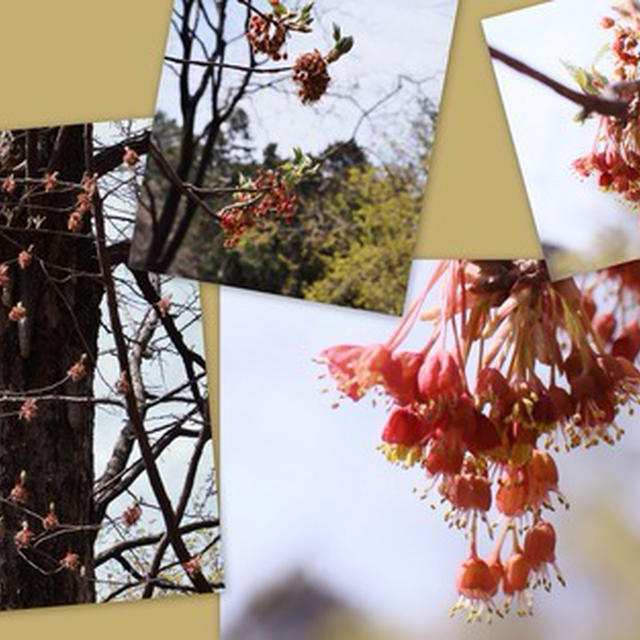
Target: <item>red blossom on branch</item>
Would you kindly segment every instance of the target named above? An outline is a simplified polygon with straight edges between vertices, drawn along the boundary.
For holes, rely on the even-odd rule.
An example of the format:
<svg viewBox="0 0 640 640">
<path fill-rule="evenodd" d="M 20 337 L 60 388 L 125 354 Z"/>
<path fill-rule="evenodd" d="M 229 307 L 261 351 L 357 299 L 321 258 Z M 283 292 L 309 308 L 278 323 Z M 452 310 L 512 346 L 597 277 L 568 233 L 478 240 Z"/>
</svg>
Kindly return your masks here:
<svg viewBox="0 0 640 640">
<path fill-rule="evenodd" d="M 451 611 L 465 609 L 472 620 L 515 608 L 520 615 L 531 612 L 533 587 L 550 587 L 549 566 L 564 585 L 555 557 L 556 531 L 541 514 L 555 503 L 568 504 L 559 487 L 560 475 L 554 454 L 600 443 L 614 444 L 624 432 L 617 424 L 618 414 L 640 398 L 640 373 L 632 362 L 640 350 L 640 261 L 596 273 L 582 290 L 573 279 L 552 283 L 543 262 L 532 260 L 496 261 L 458 261 L 439 262 L 423 291 L 386 342 L 367 345 L 340 345 L 323 350 L 321 357 L 342 396 L 356 401 L 371 392 L 388 397 L 390 412 L 382 430 L 380 447 L 388 461 L 419 469 L 448 505 L 444 520 L 467 536 L 470 551 L 460 568 L 455 584 L 460 598 Z M 418 352 L 403 351 L 401 345 L 420 317 L 427 325 L 425 346 Z M 483 522 L 491 538 L 497 525 L 502 529 L 486 559 L 478 556 L 479 523 Z M 426 299 L 438 281 L 441 285 L 440 299 L 433 309 L 421 311 Z M 490 524 L 488 514 L 495 510 L 502 524 Z M 512 542 L 509 555 L 500 560 L 508 536 Z M 502 609 L 494 604 L 500 589 L 505 597 Z"/>
</svg>

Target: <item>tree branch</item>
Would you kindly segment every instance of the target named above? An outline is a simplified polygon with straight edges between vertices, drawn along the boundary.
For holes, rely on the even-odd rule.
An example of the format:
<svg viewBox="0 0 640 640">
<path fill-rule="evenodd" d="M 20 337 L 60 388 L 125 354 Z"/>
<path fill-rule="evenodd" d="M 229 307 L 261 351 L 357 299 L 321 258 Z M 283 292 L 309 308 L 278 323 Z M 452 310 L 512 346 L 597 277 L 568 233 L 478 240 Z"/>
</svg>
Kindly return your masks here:
<svg viewBox="0 0 640 640">
<path fill-rule="evenodd" d="M 623 119 L 628 115 L 628 102 L 621 100 L 609 99 L 600 95 L 592 95 L 577 91 L 568 87 L 521 61 L 495 48 L 490 46 L 489 51 L 492 58 L 498 60 L 518 72 L 529 77 L 546 86 L 563 97 L 583 107 L 587 114 L 593 113 Z"/>
</svg>

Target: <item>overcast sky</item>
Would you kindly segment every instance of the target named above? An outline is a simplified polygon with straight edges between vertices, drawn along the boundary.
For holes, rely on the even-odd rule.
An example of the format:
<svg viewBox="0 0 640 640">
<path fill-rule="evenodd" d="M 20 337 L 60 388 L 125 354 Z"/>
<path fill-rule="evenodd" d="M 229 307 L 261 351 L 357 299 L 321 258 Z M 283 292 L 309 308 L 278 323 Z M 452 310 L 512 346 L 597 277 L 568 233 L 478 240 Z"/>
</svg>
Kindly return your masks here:
<svg viewBox="0 0 640 640">
<path fill-rule="evenodd" d="M 620 262 L 640 256 L 640 238 L 638 232 L 637 214 L 624 205 L 612 194 L 599 191 L 594 180 L 581 181 L 571 169 L 572 160 L 591 151 L 597 122 L 594 118 L 581 127 L 571 120 L 580 108 L 536 82 L 496 61 L 494 67 L 540 238 L 544 242 L 579 251 L 582 258 L 588 261 L 591 269 L 601 266 L 595 259 L 597 242 L 612 230 L 627 237 L 629 248 L 618 256 Z M 483 25 L 488 43 L 518 58 L 564 83 L 575 87 L 562 61 L 589 68 L 611 34 L 599 26 L 600 17 L 610 13 L 611 0 L 556 0 L 551 2 L 483 20 Z"/>
<path fill-rule="evenodd" d="M 314 152 L 324 149 L 328 143 L 349 138 L 361 113 L 350 101 L 355 100 L 367 110 L 396 86 L 400 73 L 414 80 L 425 80 L 424 89 L 434 100 L 439 98 L 452 26 L 455 0 L 403 0 L 400 4 L 383 0 L 316 0 L 316 23 L 312 34 L 294 34 L 288 45 L 289 61 L 294 60 L 299 54 L 317 47 L 324 53 L 331 48 L 331 26 L 333 22 L 340 24 L 343 33 L 355 36 L 355 46 L 350 54 L 330 67 L 332 81 L 329 90 L 333 97 L 323 99 L 317 107 L 301 105 L 295 95 L 285 94 L 282 90 L 292 91 L 293 85 L 288 79 L 272 88 L 254 94 L 250 102 L 243 102 L 242 107 L 248 110 L 256 149 L 261 150 L 267 142 L 277 141 L 282 153 L 287 155 L 294 146 L 302 146 L 305 151 Z M 375 128 L 365 125 L 360 132 L 360 139 L 384 152 L 386 143 L 380 139 L 406 132 L 406 122 L 398 114 L 415 114 L 415 92 L 410 82 L 405 82 L 404 89 L 382 108 L 376 111 Z M 165 64 L 159 94 L 158 107 L 174 116 L 178 115 L 177 85 L 175 76 Z M 245 9 L 234 1 L 229 4 L 229 33 L 242 34 Z M 228 61 L 244 63 L 247 45 L 241 37 L 228 51 Z M 176 54 L 180 49 L 172 30 L 167 51 Z"/>
</svg>

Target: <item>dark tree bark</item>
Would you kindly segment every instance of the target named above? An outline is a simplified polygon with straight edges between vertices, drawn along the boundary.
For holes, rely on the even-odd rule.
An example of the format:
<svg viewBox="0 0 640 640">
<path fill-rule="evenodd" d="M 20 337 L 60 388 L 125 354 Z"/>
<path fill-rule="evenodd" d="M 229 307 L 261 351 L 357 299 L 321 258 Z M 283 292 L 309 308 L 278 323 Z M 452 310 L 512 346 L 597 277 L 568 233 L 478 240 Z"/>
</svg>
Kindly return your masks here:
<svg viewBox="0 0 640 640">
<path fill-rule="evenodd" d="M 0 262 L 9 262 L 10 285 L 5 287 L 0 312 L 0 393 L 23 393 L 52 386 L 66 378 L 69 367 L 86 353 L 87 377 L 74 383 L 70 378 L 50 392 L 55 395 L 90 397 L 92 392 L 103 289 L 93 240 L 67 231 L 68 215 L 76 206 L 77 191 L 61 189 L 26 197 L 27 184 L 19 185 L 12 201 L 21 196 L 9 225 L 0 225 Z M 93 486 L 94 480 L 93 447 L 94 407 L 91 402 L 38 402 L 38 413 L 30 422 L 14 416 L 0 418 L 0 513 L 4 519 L 0 551 L 0 608 L 8 609 L 94 601 L 95 593 L 92 578 L 94 536 L 81 531 L 66 532 L 36 546 L 18 549 L 13 538 L 25 519 L 36 536 L 43 534 L 43 523 L 35 514 L 45 515 L 53 501 L 60 522 L 80 527 L 94 524 Z M 4 172 L 14 170 L 16 177 L 42 178 L 46 170 L 59 170 L 58 180 L 79 183 L 84 175 L 83 126 L 17 132 L 6 148 Z M 38 257 L 27 269 L 20 269 L 14 260 L 28 238 Z M 22 471 L 26 471 L 27 500 L 23 505 L 7 500 Z M 59 561 L 69 550 L 77 554 L 85 571 L 62 570 Z M 26 309 L 26 317 L 18 323 L 10 320 L 7 313 L 20 300 Z M 21 403 L 4 400 L 0 414 L 15 412 Z M 45 216 L 39 233 L 29 233 L 36 216 Z M 89 216 L 85 216 L 85 233 L 90 230 Z"/>
</svg>

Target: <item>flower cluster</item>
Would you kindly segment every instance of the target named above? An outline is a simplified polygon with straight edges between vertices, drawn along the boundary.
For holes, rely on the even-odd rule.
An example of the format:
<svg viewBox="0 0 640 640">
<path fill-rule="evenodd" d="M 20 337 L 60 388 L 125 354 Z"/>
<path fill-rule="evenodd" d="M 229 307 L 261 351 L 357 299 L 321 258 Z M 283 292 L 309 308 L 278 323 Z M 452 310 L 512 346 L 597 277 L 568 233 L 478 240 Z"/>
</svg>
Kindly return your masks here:
<svg viewBox="0 0 640 640">
<path fill-rule="evenodd" d="M 280 0 L 270 0 L 271 12 L 265 13 L 253 8 L 248 24 L 246 36 L 253 52 L 264 54 L 273 60 L 278 61 L 287 58 L 287 54 L 282 49 L 290 32 L 310 33 L 313 20 L 311 14 L 313 2 L 304 5 L 297 11 L 290 11 Z M 330 80 L 328 66 L 350 51 L 354 43 L 353 37 L 343 37 L 339 25 L 333 25 L 333 46 L 325 56 L 317 49 L 303 53 L 298 56 L 291 68 L 293 82 L 298 86 L 298 96 L 303 104 L 315 103 L 326 93 Z"/>
<path fill-rule="evenodd" d="M 293 66 L 293 81 L 298 85 L 298 95 L 302 103 L 306 104 L 318 101 L 326 92 L 330 81 L 330 77 L 327 70 L 327 61 L 318 49 L 314 49 L 313 51 L 300 55 L 296 60 Z"/>
<path fill-rule="evenodd" d="M 252 48 L 255 53 L 262 53 L 276 61 L 287 58 L 287 54 L 281 51 L 286 39 L 287 31 L 282 22 L 273 16 L 265 16 L 253 14 L 249 21 L 249 26 L 246 36 Z"/>
<path fill-rule="evenodd" d="M 256 225 L 258 221 L 270 215 L 280 218 L 287 222 L 291 220 L 297 205 L 297 197 L 293 192 L 292 188 L 284 178 L 281 169 L 267 170 L 260 168 L 254 178 L 249 180 L 243 180 L 238 190 L 233 195 L 234 203 L 222 210 L 219 216 L 220 225 L 226 237 L 224 243 L 225 247 L 235 247 L 243 234 Z"/>
<path fill-rule="evenodd" d="M 380 450 L 391 463 L 420 469 L 427 480 L 427 491 L 436 487 L 442 503 L 446 503 L 445 521 L 466 534 L 470 550 L 460 566 L 455 584 L 460 598 L 452 610 L 466 609 L 471 619 L 509 610 L 513 602 L 521 615 L 532 611 L 531 589 L 539 585 L 549 589 L 552 572 L 563 583 L 555 558 L 555 530 L 543 513 L 556 501 L 567 504 L 559 488 L 559 473 L 554 457 L 557 451 L 617 442 L 622 433 L 615 420 L 622 407 L 639 399 L 640 373 L 631 363 L 640 349 L 640 330 L 598 319 L 622 316 L 622 296 L 612 308 L 610 295 L 601 301 L 601 287 L 620 289 L 627 280 L 640 285 L 640 261 L 604 272 L 582 289 L 571 279 L 551 283 L 545 264 L 535 260 L 495 261 L 459 261 L 438 262 L 427 285 L 385 343 L 333 346 L 320 354 L 342 395 L 356 401 L 372 391 L 386 398 L 391 408 L 382 430 Z M 418 351 L 402 349 L 403 342 L 419 318 L 431 325 L 425 345 Z M 492 539 L 496 526 L 500 531 L 491 550 L 483 557 L 478 552 L 479 524 L 484 523 Z M 443 290 L 437 307 L 423 312 L 424 301 L 439 281 Z M 495 509 L 500 522 L 490 525 L 488 513 Z M 504 607 L 495 603 L 499 591 L 505 596 Z"/>
<path fill-rule="evenodd" d="M 574 77 L 585 93 L 598 94 L 614 99 L 628 101 L 626 118 L 599 115 L 599 125 L 593 146 L 589 153 L 576 159 L 573 163 L 573 167 L 580 177 L 595 176 L 598 185 L 602 190 L 616 193 L 632 206 L 640 201 L 640 149 L 638 145 L 640 130 L 640 107 L 637 97 L 637 82 L 640 59 L 640 19 L 635 9 L 616 7 L 616 18 L 604 16 L 600 26 L 612 32 L 612 39 L 608 49 L 613 66 L 609 78 L 595 69 L 570 68 Z"/>
<path fill-rule="evenodd" d="M 271 7 L 271 12 L 258 12 L 254 7 L 250 18 L 246 35 L 254 53 L 263 53 L 273 60 L 278 61 L 287 58 L 287 54 L 281 50 L 289 33 L 294 31 L 304 33 L 310 32 L 313 19 L 311 13 L 313 6 L 313 1 L 306 4 L 296 11 L 289 10 L 280 0 L 268 0 Z"/>
</svg>

